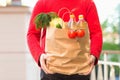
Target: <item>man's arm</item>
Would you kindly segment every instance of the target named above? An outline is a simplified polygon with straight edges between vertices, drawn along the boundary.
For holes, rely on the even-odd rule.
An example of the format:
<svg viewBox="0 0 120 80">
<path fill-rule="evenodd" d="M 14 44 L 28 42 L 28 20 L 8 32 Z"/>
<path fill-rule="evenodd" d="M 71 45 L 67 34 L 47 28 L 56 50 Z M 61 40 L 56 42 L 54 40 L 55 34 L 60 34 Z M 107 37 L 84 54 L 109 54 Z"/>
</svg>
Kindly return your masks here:
<svg viewBox="0 0 120 80">
<path fill-rule="evenodd" d="M 40 67 L 39 56 L 40 58 L 40 56 L 43 52 L 43 51 L 40 45 L 41 29 L 37 30 L 35 26 L 34 20 L 36 16 L 37 15 L 41 12 L 43 11 L 43 7 L 42 2 L 39 2 L 42 0 L 38 0 L 38 1 L 33 9 L 31 16 L 31 17 L 28 30 L 27 35 L 27 41 L 29 49 L 33 57 Z"/>
<path fill-rule="evenodd" d="M 95 56 L 96 60 L 95 58 L 95 64 L 97 64 L 98 60 L 99 59 L 102 48 L 102 42 L 103 44 L 102 35 L 102 29 L 101 28 L 99 19 L 96 7 L 94 2 L 92 1 L 94 0 L 90 0 L 90 1 L 87 8 L 87 14 L 86 12 L 87 16 L 86 19 L 88 23 L 90 35 L 90 42 L 91 40 L 90 45 L 90 51 L 91 55 Z"/>
</svg>

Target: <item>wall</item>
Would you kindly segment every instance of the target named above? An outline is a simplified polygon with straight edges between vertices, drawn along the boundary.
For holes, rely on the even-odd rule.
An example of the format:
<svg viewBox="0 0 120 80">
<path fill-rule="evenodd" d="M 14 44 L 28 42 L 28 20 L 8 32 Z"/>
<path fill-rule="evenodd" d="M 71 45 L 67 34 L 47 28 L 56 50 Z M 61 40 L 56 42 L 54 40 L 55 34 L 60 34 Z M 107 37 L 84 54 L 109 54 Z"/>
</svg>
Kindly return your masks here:
<svg viewBox="0 0 120 80">
<path fill-rule="evenodd" d="M 8 6 L 10 7 L 0 7 L 0 80 L 39 80 L 37 75 L 39 72 L 38 66 L 36 65 L 27 48 L 26 41 L 26 33 L 28 26 L 29 19 L 30 15 L 30 11 L 29 7 L 23 7 L 17 6 L 19 7 Z"/>
</svg>

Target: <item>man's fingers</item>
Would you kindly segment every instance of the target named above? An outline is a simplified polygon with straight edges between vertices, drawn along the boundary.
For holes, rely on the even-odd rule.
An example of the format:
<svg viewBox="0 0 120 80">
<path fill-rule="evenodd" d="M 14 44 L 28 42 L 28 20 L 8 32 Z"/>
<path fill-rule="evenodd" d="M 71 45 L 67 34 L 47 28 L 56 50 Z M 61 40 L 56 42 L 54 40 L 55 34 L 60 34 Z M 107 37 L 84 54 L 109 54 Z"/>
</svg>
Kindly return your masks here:
<svg viewBox="0 0 120 80">
<path fill-rule="evenodd" d="M 48 70 L 46 66 L 46 62 L 47 56 L 44 54 L 42 54 L 40 58 L 40 61 L 41 67 L 46 74 L 52 74 L 52 72 Z"/>
<path fill-rule="evenodd" d="M 40 58 L 40 61 L 41 67 L 46 74 L 46 69 L 44 68 L 45 64 L 44 58 L 44 54 L 42 54 Z"/>
<path fill-rule="evenodd" d="M 95 58 L 92 54 L 90 57 L 87 58 L 89 58 L 87 62 L 85 63 L 86 65 L 84 66 L 92 64 L 93 62 L 94 64 Z"/>
<path fill-rule="evenodd" d="M 91 72 L 94 67 L 95 57 L 92 55 L 91 55 L 88 60 L 85 64 L 84 67 L 88 65 L 90 65 L 91 66 L 88 72 L 87 72 L 82 75 L 87 75 L 91 73 Z"/>
<path fill-rule="evenodd" d="M 87 72 L 82 75 L 89 75 L 92 71 L 94 67 L 94 63 L 92 63 L 91 66 L 90 70 Z"/>
</svg>

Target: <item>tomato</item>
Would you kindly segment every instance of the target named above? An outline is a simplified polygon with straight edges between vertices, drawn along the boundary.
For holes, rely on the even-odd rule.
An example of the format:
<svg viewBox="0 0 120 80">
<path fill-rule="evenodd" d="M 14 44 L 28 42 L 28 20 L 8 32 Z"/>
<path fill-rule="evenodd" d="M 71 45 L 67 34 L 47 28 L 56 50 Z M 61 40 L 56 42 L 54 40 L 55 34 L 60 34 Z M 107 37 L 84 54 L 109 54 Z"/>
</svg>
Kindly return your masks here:
<svg viewBox="0 0 120 80">
<path fill-rule="evenodd" d="M 80 29 L 76 31 L 77 35 L 77 37 L 80 37 L 81 38 L 85 36 L 85 31 L 81 29 Z"/>
<path fill-rule="evenodd" d="M 77 35 L 76 31 L 74 30 L 68 30 L 68 37 L 71 38 L 75 38 Z"/>
</svg>

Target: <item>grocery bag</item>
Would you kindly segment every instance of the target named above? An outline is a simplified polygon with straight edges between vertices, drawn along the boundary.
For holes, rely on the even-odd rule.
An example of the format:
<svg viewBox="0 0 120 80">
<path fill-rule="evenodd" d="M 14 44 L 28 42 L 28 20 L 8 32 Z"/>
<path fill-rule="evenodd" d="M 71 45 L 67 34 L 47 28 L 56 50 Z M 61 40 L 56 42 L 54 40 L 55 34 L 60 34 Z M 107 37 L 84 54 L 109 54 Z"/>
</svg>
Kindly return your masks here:
<svg viewBox="0 0 120 80">
<path fill-rule="evenodd" d="M 68 30 L 69 30 L 68 25 L 65 25 L 64 23 L 65 28 L 61 28 L 63 29 L 56 28 L 52 26 L 47 27 L 46 34 L 45 47 L 45 51 L 48 56 L 49 56 L 47 60 L 46 61 L 47 68 L 52 72 L 54 73 L 67 74 L 65 75 L 78 74 L 82 74 L 86 73 L 90 70 L 91 66 L 92 65 L 86 65 L 86 64 L 90 57 L 90 42 L 88 26 L 86 25 L 85 33 L 86 33 L 84 37 L 82 38 L 77 38 L 73 39 L 69 38 L 67 34 Z M 66 24 L 68 23 L 66 22 L 65 22 Z"/>
</svg>

